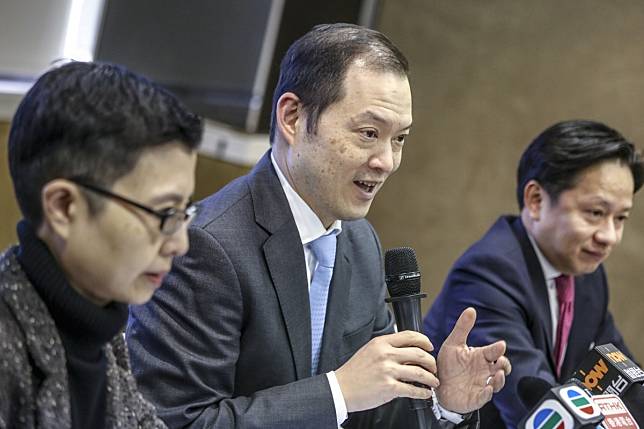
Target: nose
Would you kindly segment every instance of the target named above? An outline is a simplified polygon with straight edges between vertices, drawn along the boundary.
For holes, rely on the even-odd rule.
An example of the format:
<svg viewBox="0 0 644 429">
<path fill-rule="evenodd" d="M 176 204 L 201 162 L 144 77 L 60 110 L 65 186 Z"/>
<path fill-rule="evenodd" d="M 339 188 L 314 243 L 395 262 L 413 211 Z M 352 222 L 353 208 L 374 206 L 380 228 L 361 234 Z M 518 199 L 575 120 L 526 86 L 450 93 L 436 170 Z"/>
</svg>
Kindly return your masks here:
<svg viewBox="0 0 644 429">
<path fill-rule="evenodd" d="M 606 246 L 611 246 L 617 244 L 621 239 L 621 234 L 622 230 L 620 226 L 616 226 L 614 218 L 607 218 L 601 225 L 595 234 L 595 240 L 600 243 Z"/>
<path fill-rule="evenodd" d="M 163 256 L 175 257 L 184 255 L 189 249 L 188 226 L 187 224 L 183 224 L 176 232 L 166 238 L 161 248 L 161 252 Z"/>
<path fill-rule="evenodd" d="M 370 168 L 381 171 L 384 173 L 389 174 L 396 170 L 399 160 L 399 152 L 395 153 L 392 149 L 391 144 L 386 143 L 378 146 L 382 146 L 374 153 L 370 156 L 368 164 Z"/>
</svg>

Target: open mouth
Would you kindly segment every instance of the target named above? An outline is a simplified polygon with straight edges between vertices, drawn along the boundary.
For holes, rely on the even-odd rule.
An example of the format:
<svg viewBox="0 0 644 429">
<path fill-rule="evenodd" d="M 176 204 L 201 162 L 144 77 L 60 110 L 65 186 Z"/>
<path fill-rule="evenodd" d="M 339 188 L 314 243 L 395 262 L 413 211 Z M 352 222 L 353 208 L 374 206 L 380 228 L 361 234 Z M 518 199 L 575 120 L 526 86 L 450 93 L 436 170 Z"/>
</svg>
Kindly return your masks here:
<svg viewBox="0 0 644 429">
<path fill-rule="evenodd" d="M 374 182 L 357 180 L 353 182 L 365 192 L 371 194 L 369 193 L 373 193 L 377 185 L 377 182 Z"/>
</svg>

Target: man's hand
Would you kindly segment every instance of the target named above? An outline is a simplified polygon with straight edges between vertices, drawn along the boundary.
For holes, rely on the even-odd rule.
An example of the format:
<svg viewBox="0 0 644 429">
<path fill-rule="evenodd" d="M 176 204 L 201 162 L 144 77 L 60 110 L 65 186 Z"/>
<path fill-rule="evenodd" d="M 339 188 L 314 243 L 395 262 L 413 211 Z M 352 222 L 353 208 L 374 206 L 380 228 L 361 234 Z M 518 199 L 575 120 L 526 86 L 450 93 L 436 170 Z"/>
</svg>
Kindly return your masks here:
<svg viewBox="0 0 644 429">
<path fill-rule="evenodd" d="M 377 407 L 399 397 L 406 397 L 418 399 L 427 399 L 431 397 L 431 392 L 429 388 L 418 387 L 408 383 L 415 382 L 431 387 L 437 387 L 439 383 L 435 375 L 437 369 L 435 359 L 428 353 L 434 349 L 431 343 L 427 337 L 419 333 L 411 331 L 404 331 L 397 333 L 378 337 L 373 339 L 356 352 L 354 356 L 335 372 L 336 377 L 345 400 L 348 412 L 360 411 Z"/>
<path fill-rule="evenodd" d="M 492 394 L 499 391 L 504 385 L 506 376 L 511 372 L 511 365 L 508 359 L 504 356 L 506 345 L 503 340 L 483 347 L 468 347 L 466 341 L 476 319 L 476 311 L 472 308 L 468 308 L 461 314 L 452 331 L 441 347 L 437 361 L 440 385 L 436 390 L 439 403 L 445 409 L 463 414 L 479 409 L 492 398 Z"/>
</svg>

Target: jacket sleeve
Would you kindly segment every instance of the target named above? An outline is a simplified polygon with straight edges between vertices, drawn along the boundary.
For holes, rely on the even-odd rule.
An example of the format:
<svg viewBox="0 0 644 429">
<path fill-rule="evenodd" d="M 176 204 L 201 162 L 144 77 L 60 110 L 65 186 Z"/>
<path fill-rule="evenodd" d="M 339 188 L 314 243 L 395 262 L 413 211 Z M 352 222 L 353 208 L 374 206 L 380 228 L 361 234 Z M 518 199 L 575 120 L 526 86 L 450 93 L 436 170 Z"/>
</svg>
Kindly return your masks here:
<svg viewBox="0 0 644 429">
<path fill-rule="evenodd" d="M 337 425 L 331 391 L 325 374 L 255 392 L 249 396 L 235 396 L 236 362 L 239 356 L 244 314 L 240 285 L 235 268 L 223 248 L 212 235 L 202 229 L 194 227 L 190 229 L 190 251 L 175 261 L 172 272 L 150 302 L 142 306 L 132 307 L 126 333 L 133 371 L 143 395 L 156 406 L 158 414 L 170 427 L 215 428 L 295 428 L 333 427 Z M 258 361 L 258 370 L 262 370 L 262 363 Z"/>
</svg>

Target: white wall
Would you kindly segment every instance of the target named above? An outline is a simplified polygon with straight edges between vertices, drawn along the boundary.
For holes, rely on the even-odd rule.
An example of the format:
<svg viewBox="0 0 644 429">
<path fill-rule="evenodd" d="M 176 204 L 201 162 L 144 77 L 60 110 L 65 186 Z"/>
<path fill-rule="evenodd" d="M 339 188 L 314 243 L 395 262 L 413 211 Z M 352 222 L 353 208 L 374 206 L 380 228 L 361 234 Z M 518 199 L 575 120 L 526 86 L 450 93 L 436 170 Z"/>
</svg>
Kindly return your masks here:
<svg viewBox="0 0 644 429">
<path fill-rule="evenodd" d="M 21 96 L 30 86 L 34 78 L 41 74 L 55 61 L 61 59 L 91 60 L 103 4 L 103 0 L 0 0 L 0 119 L 10 119 Z"/>
</svg>

